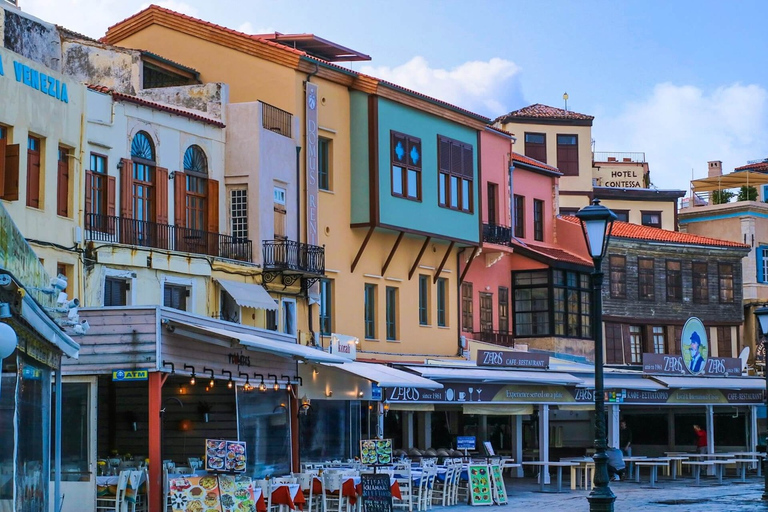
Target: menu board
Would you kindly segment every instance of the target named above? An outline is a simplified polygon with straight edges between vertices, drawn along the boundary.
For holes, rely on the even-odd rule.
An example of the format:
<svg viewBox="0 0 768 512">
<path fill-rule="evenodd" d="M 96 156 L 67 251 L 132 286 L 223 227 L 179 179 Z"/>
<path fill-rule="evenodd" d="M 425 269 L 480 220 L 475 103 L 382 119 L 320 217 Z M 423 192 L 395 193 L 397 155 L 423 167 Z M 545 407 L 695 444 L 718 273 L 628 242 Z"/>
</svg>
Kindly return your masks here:
<svg viewBox="0 0 768 512">
<path fill-rule="evenodd" d="M 391 486 L 389 474 L 361 474 L 362 500 L 362 506 L 363 512 L 392 512 L 393 510 Z"/>
<path fill-rule="evenodd" d="M 221 505 L 220 492 L 217 477 L 209 475 L 210 476 L 196 477 L 191 476 L 169 479 L 169 494 L 171 506 L 173 512 L 205 511 L 210 509 L 221 510 Z"/>
<path fill-rule="evenodd" d="M 476 436 L 457 436 L 457 450 L 476 450 Z"/>
<path fill-rule="evenodd" d="M 508 503 L 508 501 L 503 479 L 503 474 L 499 465 L 491 465 L 490 468 L 494 494 L 494 498 L 497 504 L 501 505 Z"/>
<path fill-rule="evenodd" d="M 364 464 L 374 465 L 383 464 L 392 464 L 392 439 L 376 439 L 374 440 L 360 440 L 361 452 L 361 462 Z"/>
<path fill-rule="evenodd" d="M 251 478 L 244 475 L 230 475 L 223 474 L 218 475 L 221 500 L 221 508 L 222 512 L 236 512 L 256 510 L 256 500 Z"/>
<path fill-rule="evenodd" d="M 246 443 L 238 441 L 217 440 L 205 439 L 206 448 L 205 465 L 205 471 L 226 472 L 236 472 L 241 473 L 246 471 Z"/>
<path fill-rule="evenodd" d="M 470 505 L 493 505 L 493 498 L 491 490 L 491 483 L 488 466 L 486 465 L 469 465 L 468 471 L 470 494 Z"/>
</svg>

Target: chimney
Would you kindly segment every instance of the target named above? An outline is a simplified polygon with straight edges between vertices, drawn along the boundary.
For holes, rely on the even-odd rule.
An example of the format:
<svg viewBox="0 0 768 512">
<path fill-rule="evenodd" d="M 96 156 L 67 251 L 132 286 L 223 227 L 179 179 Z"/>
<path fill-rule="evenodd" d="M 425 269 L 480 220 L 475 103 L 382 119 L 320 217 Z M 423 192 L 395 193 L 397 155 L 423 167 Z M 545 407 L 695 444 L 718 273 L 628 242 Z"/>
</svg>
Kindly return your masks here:
<svg viewBox="0 0 768 512">
<path fill-rule="evenodd" d="M 708 177 L 722 176 L 722 161 L 708 161 Z"/>
</svg>

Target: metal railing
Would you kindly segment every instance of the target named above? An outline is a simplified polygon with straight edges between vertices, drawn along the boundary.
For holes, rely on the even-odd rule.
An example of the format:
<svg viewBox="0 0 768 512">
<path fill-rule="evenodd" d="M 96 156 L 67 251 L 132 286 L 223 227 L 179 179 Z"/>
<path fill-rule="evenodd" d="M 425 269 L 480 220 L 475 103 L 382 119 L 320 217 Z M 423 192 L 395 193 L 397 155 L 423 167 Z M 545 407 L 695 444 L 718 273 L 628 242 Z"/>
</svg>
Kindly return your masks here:
<svg viewBox="0 0 768 512">
<path fill-rule="evenodd" d="M 252 261 L 252 241 L 221 234 L 134 219 L 96 214 L 86 214 L 85 219 L 86 240 L 117 243 L 135 246 L 201 254 L 242 261 Z"/>
<path fill-rule="evenodd" d="M 492 224 L 483 224 L 483 242 L 504 245 L 508 245 L 511 240 L 511 227 Z"/>
<path fill-rule="evenodd" d="M 472 338 L 477 340 L 502 346 L 511 347 L 515 347 L 515 340 L 512 333 L 499 331 L 494 331 L 486 330 L 488 331 L 474 332 L 472 334 Z"/>
<path fill-rule="evenodd" d="M 266 129 L 287 137 L 292 139 L 292 114 L 288 112 L 263 102 L 261 102 L 262 108 L 262 126 Z"/>
<path fill-rule="evenodd" d="M 645 152 L 593 152 L 593 162 L 620 162 L 645 163 Z"/>
<path fill-rule="evenodd" d="M 324 247 L 312 245 L 289 240 L 264 240 L 263 245 L 263 270 L 268 271 L 279 271 L 290 270 L 310 274 L 325 275 Z"/>
</svg>

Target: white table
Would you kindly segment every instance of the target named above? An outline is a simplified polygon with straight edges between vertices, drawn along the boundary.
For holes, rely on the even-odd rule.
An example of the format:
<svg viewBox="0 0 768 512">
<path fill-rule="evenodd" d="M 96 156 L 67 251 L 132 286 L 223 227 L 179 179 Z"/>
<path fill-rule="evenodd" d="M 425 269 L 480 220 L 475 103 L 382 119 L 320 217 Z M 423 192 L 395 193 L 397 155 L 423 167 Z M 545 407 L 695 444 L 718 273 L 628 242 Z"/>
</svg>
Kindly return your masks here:
<svg viewBox="0 0 768 512">
<path fill-rule="evenodd" d="M 638 461 L 635 463 L 637 467 L 636 478 L 636 482 L 640 484 L 640 467 L 651 467 L 650 484 L 650 488 L 657 488 L 656 484 L 657 478 L 657 472 L 659 467 L 669 467 L 669 461 L 655 460 L 647 460 L 643 461 Z"/>
<path fill-rule="evenodd" d="M 683 465 L 687 465 L 693 468 L 693 471 L 696 482 L 695 485 L 700 485 L 700 473 L 702 467 L 709 467 L 714 466 L 714 461 L 708 460 L 699 460 L 693 461 L 690 460 L 681 462 Z"/>
<path fill-rule="evenodd" d="M 571 462 L 575 464 L 570 467 L 571 474 L 570 477 L 570 484 L 572 491 L 577 488 L 591 489 L 592 485 L 592 475 L 595 469 L 595 464 L 593 459 L 588 457 L 581 457 L 577 458 L 562 458 L 560 462 Z"/>
<path fill-rule="evenodd" d="M 548 472 L 548 466 L 557 467 L 557 487 L 555 492 L 562 492 L 562 471 L 564 467 L 571 467 L 579 464 L 574 462 L 564 461 L 557 462 L 551 461 L 523 461 L 523 465 L 537 466 L 542 468 L 539 474 L 540 492 L 545 492 L 545 472 Z"/>
<path fill-rule="evenodd" d="M 632 480 L 633 475 L 634 463 L 638 461 L 644 461 L 649 458 L 646 456 L 634 456 L 630 457 L 623 457 L 623 461 L 627 464 L 627 478 Z"/>
</svg>

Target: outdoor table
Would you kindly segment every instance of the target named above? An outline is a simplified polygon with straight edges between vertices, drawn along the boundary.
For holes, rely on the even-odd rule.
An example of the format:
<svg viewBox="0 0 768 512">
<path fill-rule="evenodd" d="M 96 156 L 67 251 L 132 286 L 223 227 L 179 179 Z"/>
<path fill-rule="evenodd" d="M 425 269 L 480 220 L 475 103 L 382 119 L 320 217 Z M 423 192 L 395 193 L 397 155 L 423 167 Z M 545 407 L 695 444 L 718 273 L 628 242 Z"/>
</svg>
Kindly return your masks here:
<svg viewBox="0 0 768 512">
<path fill-rule="evenodd" d="M 557 487 L 555 492 L 562 492 L 562 471 L 563 467 L 571 467 L 578 464 L 577 463 L 566 461 L 557 462 L 549 461 L 524 461 L 522 465 L 538 466 L 542 468 L 539 473 L 540 492 L 545 492 L 545 482 L 546 478 L 544 473 L 548 471 L 547 467 L 552 466 L 557 468 Z"/>
<path fill-rule="evenodd" d="M 740 479 L 739 482 L 744 483 L 746 482 L 746 472 L 747 466 L 756 463 L 760 463 L 759 459 L 739 458 L 734 459 L 737 466 L 737 471 L 740 475 Z"/>
<path fill-rule="evenodd" d="M 714 465 L 716 470 L 716 474 L 719 484 L 723 484 L 723 475 L 725 471 L 725 467 L 730 464 L 736 464 L 736 459 L 727 459 L 719 458 L 712 461 Z"/>
<path fill-rule="evenodd" d="M 305 499 L 303 493 L 299 484 L 275 484 L 272 488 L 271 495 L 272 503 L 276 505 L 285 505 L 292 510 L 295 510 L 297 504 L 301 509 L 305 503 Z"/>
<path fill-rule="evenodd" d="M 253 486 L 254 497 L 256 505 L 257 512 L 267 512 L 267 509 L 262 490 L 260 486 Z"/>
<path fill-rule="evenodd" d="M 762 476 L 762 459 L 766 457 L 766 452 L 735 452 L 734 455 L 737 459 L 740 458 L 747 458 L 758 459 L 756 464 L 757 470 L 757 475 L 758 477 Z"/>
<path fill-rule="evenodd" d="M 595 467 L 593 459 L 588 457 L 579 457 L 577 458 L 560 458 L 561 462 L 571 462 L 575 464 L 570 467 L 570 485 L 572 490 L 575 490 L 577 487 L 586 489 L 590 487 L 590 483 L 592 480 L 591 475 L 594 471 Z"/>
<path fill-rule="evenodd" d="M 669 459 L 671 465 L 671 476 L 673 480 L 676 480 L 678 475 L 682 473 L 682 462 L 689 459 L 687 456 L 679 455 L 669 456 L 662 459 Z"/>
<path fill-rule="evenodd" d="M 623 462 L 628 463 L 627 470 L 628 471 L 627 478 L 631 480 L 633 476 L 634 462 L 647 460 L 649 458 L 646 456 L 634 456 L 630 457 L 623 457 Z"/>
<path fill-rule="evenodd" d="M 657 488 L 656 484 L 658 467 L 669 467 L 669 461 L 659 460 L 647 460 L 643 461 L 636 461 L 637 468 L 636 477 L 636 482 L 640 484 L 640 468 L 646 466 L 651 468 L 650 483 L 650 488 Z"/>
<path fill-rule="evenodd" d="M 703 466 L 709 467 L 714 465 L 714 461 L 707 460 L 689 461 L 683 461 L 682 464 L 687 465 L 693 468 L 694 476 L 696 481 L 694 485 L 700 485 L 700 473 Z"/>
</svg>

